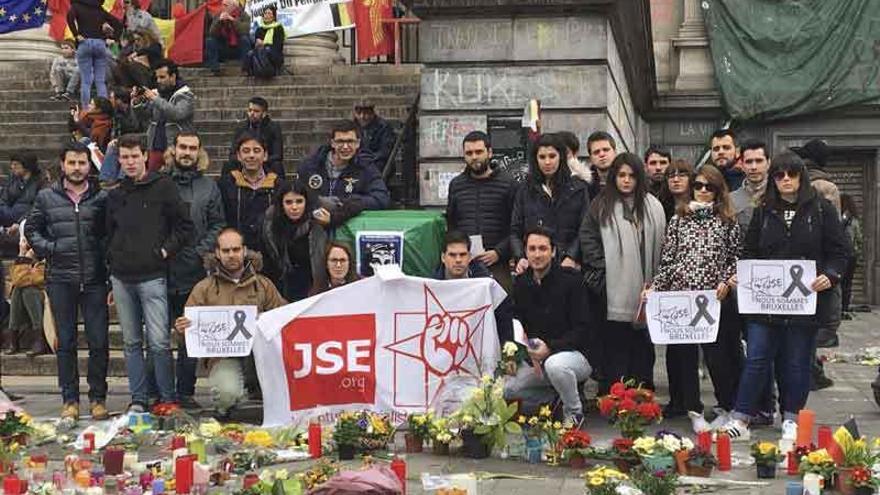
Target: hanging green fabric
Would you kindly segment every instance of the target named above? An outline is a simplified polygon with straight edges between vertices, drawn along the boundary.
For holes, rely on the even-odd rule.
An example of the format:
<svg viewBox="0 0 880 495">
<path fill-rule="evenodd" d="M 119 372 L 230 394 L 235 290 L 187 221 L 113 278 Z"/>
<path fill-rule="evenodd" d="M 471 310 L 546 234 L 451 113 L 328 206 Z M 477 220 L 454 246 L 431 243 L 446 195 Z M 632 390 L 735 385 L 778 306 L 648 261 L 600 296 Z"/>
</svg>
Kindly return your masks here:
<svg viewBox="0 0 880 495">
<path fill-rule="evenodd" d="M 773 120 L 822 111 L 849 105 L 869 102 L 880 97 L 878 74 L 880 67 L 880 1 L 872 0 L 701 0 L 716 76 L 726 111 L 737 120 Z"/>
</svg>

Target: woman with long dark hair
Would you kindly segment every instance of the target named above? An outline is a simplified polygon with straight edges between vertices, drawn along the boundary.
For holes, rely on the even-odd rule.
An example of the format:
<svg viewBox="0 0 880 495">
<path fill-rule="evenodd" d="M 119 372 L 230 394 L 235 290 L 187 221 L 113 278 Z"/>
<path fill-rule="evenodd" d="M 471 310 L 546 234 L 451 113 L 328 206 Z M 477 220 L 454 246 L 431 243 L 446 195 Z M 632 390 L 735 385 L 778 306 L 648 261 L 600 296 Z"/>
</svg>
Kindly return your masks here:
<svg viewBox="0 0 880 495">
<path fill-rule="evenodd" d="M 623 153 L 616 157 L 609 168 L 606 186 L 592 204 L 580 228 L 580 239 L 585 275 L 585 283 L 597 298 L 605 303 L 600 306 L 606 310 L 605 323 L 598 329 L 602 356 L 600 366 L 604 381 L 601 386 L 603 392 L 612 382 L 622 379 L 633 379 L 649 387 L 653 387 L 654 349 L 643 323 L 635 321 L 640 305 L 641 294 L 646 284 L 650 284 L 659 260 L 666 224 L 662 205 L 655 197 L 647 192 L 647 178 L 641 158 L 631 153 Z"/>
<path fill-rule="evenodd" d="M 323 266 L 324 272 L 320 278 L 323 282 L 323 285 L 313 287 L 312 294 L 322 293 L 358 280 L 360 278 L 357 274 L 351 248 L 345 243 L 337 241 L 331 241 L 327 243 L 323 260 Z"/>
<path fill-rule="evenodd" d="M 743 259 L 815 260 L 817 278 L 807 282 L 811 290 L 818 293 L 816 315 L 747 315 L 747 358 L 740 380 L 734 411 L 723 429 L 731 438 L 744 440 L 750 437 L 748 423 L 756 413 L 771 364 L 776 362 L 783 415 L 783 438 L 795 440 L 797 430 L 796 415 L 806 404 L 810 388 L 810 371 L 818 324 L 826 320 L 830 305 L 831 288 L 838 283 L 846 270 L 847 252 L 843 229 L 836 208 L 826 199 L 819 197 L 811 185 L 804 162 L 794 153 L 786 152 L 774 158 L 770 170 L 770 178 L 762 205 L 754 211 L 745 239 Z"/>
<path fill-rule="evenodd" d="M 672 218 L 679 206 L 688 204 L 691 199 L 691 182 L 693 178 L 693 167 L 687 162 L 681 159 L 677 159 L 668 166 L 664 173 L 666 179 L 662 182 L 658 197 L 664 209 L 667 222 Z"/>
<path fill-rule="evenodd" d="M 292 302 L 308 297 L 311 287 L 323 285 L 325 272 L 322 265 L 327 241 L 327 235 L 323 227 L 313 219 L 311 212 L 317 208 L 317 199 L 303 183 L 298 181 L 291 183 L 281 183 L 267 212 L 263 231 L 266 271 L 277 287 L 284 298 Z"/>
<path fill-rule="evenodd" d="M 741 236 L 724 176 L 714 165 L 702 166 L 692 183 L 694 196 L 690 202 L 679 205 L 667 228 L 659 266 L 651 290 L 671 291 L 714 290 L 718 300 L 729 302 L 730 280 L 736 273 L 736 263 L 740 254 Z M 726 423 L 726 414 L 732 409 L 742 365 L 742 352 L 739 326 L 726 323 L 726 315 L 736 316 L 736 304 L 726 304 L 722 309 L 719 333 L 716 342 L 702 345 L 719 408 L 717 426 Z M 666 347 L 666 366 L 669 383 L 670 401 L 664 409 L 664 417 L 675 417 L 690 413 L 698 430 L 708 428 L 703 419 L 698 372 L 700 346 L 695 344 L 675 344 Z"/>
<path fill-rule="evenodd" d="M 557 247 L 557 259 L 563 267 L 579 268 L 580 246 L 578 239 L 578 229 L 589 204 L 589 198 L 586 184 L 582 180 L 573 179 L 566 163 L 566 148 L 556 135 L 542 135 L 531 149 L 531 154 L 529 162 L 530 170 L 526 181 L 516 194 L 512 212 L 511 232 L 512 258 L 516 263 L 516 274 L 522 274 L 528 267 L 523 246 L 523 236 L 526 231 L 538 227 L 546 228 L 554 234 L 554 243 Z"/>
</svg>

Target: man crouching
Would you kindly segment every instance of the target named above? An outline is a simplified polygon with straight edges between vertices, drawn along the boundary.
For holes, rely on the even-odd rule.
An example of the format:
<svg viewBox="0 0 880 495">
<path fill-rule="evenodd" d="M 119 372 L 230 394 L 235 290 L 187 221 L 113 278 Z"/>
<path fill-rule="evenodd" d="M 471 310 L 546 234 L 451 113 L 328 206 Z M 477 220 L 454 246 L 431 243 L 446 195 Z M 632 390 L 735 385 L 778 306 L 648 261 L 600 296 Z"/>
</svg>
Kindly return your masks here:
<svg viewBox="0 0 880 495">
<path fill-rule="evenodd" d="M 207 277 L 196 284 L 186 302 L 186 307 L 209 306 L 228 306 L 241 305 L 256 306 L 259 314 L 287 304 L 271 281 L 258 273 L 262 263 L 262 258 L 259 252 L 249 252 L 240 233 L 235 228 L 226 228 L 218 234 L 217 243 L 213 256 L 206 260 Z M 208 382 L 210 386 L 213 405 L 220 417 L 228 417 L 229 411 L 246 397 L 244 363 L 250 357 L 211 359 Z M 183 334 L 193 323 L 184 316 L 176 319 L 174 325 L 175 329 Z"/>
</svg>

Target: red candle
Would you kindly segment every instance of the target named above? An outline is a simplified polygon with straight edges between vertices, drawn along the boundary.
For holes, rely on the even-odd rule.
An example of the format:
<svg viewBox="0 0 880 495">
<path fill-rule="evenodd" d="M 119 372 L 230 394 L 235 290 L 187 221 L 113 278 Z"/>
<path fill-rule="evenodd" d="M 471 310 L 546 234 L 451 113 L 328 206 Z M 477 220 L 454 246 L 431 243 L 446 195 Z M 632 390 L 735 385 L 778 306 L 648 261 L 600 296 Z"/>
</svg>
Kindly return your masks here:
<svg viewBox="0 0 880 495">
<path fill-rule="evenodd" d="M 247 489 L 259 482 L 259 476 L 255 473 L 249 473 L 244 476 L 243 482 L 243 489 Z"/>
<path fill-rule="evenodd" d="M 718 459 L 718 467 L 719 471 L 729 471 L 731 468 L 731 444 L 730 437 L 725 433 L 720 433 L 716 440 L 716 455 Z"/>
<path fill-rule="evenodd" d="M 177 449 L 186 447 L 186 441 L 184 436 L 180 435 L 176 435 L 172 437 L 171 446 L 171 450 L 173 451 Z"/>
<path fill-rule="evenodd" d="M 706 452 L 711 452 L 712 448 L 712 433 L 707 431 L 706 432 L 702 432 L 697 435 L 697 446 L 702 450 Z"/>
<path fill-rule="evenodd" d="M 320 458 L 322 455 L 321 432 L 321 425 L 317 422 L 312 422 L 309 424 L 308 435 L 308 443 L 309 453 L 312 458 Z"/>
<path fill-rule="evenodd" d="M 95 448 L 95 434 L 92 432 L 85 432 L 83 435 L 84 445 L 83 450 L 85 454 L 89 454 L 93 452 Z"/>
<path fill-rule="evenodd" d="M 815 422 L 815 412 L 808 409 L 802 409 L 798 414 L 798 422 L 796 446 L 809 446 L 812 442 L 812 435 Z"/>
<path fill-rule="evenodd" d="M 124 450 L 116 448 L 110 448 L 104 451 L 103 461 L 104 469 L 106 475 L 117 475 L 123 473 Z"/>
<path fill-rule="evenodd" d="M 406 479 L 407 475 L 406 473 L 407 469 L 405 460 L 397 456 L 395 456 L 391 463 L 391 469 L 399 479 L 401 483 L 402 489 L 402 493 L 406 495 Z"/>
<path fill-rule="evenodd" d="M 16 495 L 23 493 L 22 488 L 22 481 L 16 475 L 12 474 L 7 476 L 3 480 L 3 490 L 5 494 Z"/>
<path fill-rule="evenodd" d="M 795 451 L 789 451 L 787 454 L 787 475 L 799 475 L 799 460 Z"/>
<path fill-rule="evenodd" d="M 193 465 L 197 457 L 194 455 L 182 455 L 177 458 L 175 465 L 175 489 L 177 494 L 186 494 L 190 493 L 193 482 Z"/>
<path fill-rule="evenodd" d="M 828 447 L 831 443 L 832 437 L 832 429 L 828 426 L 820 426 L 818 429 L 818 438 L 817 440 L 819 449 L 824 449 Z"/>
</svg>

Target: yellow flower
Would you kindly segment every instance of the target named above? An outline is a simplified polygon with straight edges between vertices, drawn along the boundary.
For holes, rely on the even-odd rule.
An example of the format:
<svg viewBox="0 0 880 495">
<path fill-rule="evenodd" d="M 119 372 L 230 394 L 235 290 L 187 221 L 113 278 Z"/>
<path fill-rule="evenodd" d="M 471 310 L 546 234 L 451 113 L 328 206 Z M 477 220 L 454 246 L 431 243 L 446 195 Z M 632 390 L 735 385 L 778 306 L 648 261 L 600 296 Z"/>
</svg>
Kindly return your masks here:
<svg viewBox="0 0 880 495">
<path fill-rule="evenodd" d="M 539 415 L 543 417 L 547 417 L 551 416 L 552 412 L 550 407 L 546 405 L 542 406 L 539 411 Z"/>
<path fill-rule="evenodd" d="M 219 422 L 215 421 L 209 421 L 199 424 L 199 432 L 202 436 L 210 438 L 215 436 L 221 432 L 223 427 Z"/>
<path fill-rule="evenodd" d="M 243 444 L 252 445 L 262 447 L 269 447 L 274 443 L 271 436 L 266 430 L 253 430 L 245 433 Z"/>
<path fill-rule="evenodd" d="M 770 455 L 776 452 L 777 448 L 775 444 L 768 442 L 761 442 L 758 446 L 759 452 L 763 455 Z"/>
<path fill-rule="evenodd" d="M 470 424 L 473 423 L 474 420 L 473 416 L 469 415 L 470 414 L 466 414 L 462 416 L 462 422 L 466 424 Z"/>
<path fill-rule="evenodd" d="M 513 342 L 508 341 L 504 344 L 503 349 L 503 354 L 508 357 L 512 357 L 516 354 L 518 349 L 517 345 Z"/>
<path fill-rule="evenodd" d="M 22 423 L 26 424 L 30 424 L 33 420 L 31 416 L 25 412 L 23 411 L 19 413 L 18 412 L 19 419 L 20 418 Z"/>
<path fill-rule="evenodd" d="M 556 429 L 561 429 L 562 427 L 562 426 L 561 422 L 557 421 L 553 423 L 553 427 Z"/>
<path fill-rule="evenodd" d="M 424 424 L 427 420 L 426 416 L 422 415 L 415 415 L 413 419 L 415 423 L 420 425 Z"/>
<path fill-rule="evenodd" d="M 483 375 L 481 379 L 482 384 L 485 385 L 492 383 L 492 377 L 489 375 Z"/>
<path fill-rule="evenodd" d="M 602 477 L 596 476 L 592 476 L 594 477 L 590 477 L 589 482 L 591 486 L 601 486 L 605 481 Z"/>
<path fill-rule="evenodd" d="M 534 426 L 538 424 L 538 418 L 533 416 L 534 417 L 529 418 L 528 423 L 529 425 Z"/>
<path fill-rule="evenodd" d="M 517 419 L 517 422 L 520 424 L 525 424 L 527 420 L 527 418 L 523 415 L 519 415 Z"/>
</svg>

